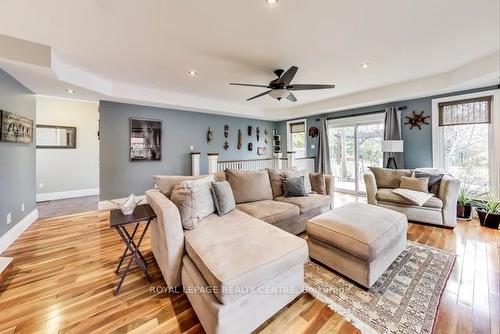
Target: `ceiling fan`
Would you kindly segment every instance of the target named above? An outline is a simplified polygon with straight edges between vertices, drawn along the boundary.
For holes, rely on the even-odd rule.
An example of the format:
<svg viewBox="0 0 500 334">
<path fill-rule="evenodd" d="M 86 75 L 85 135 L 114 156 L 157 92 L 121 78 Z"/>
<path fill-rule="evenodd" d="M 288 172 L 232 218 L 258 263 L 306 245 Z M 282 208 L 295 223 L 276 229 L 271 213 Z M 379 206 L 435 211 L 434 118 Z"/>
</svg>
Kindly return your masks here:
<svg viewBox="0 0 500 334">
<path fill-rule="evenodd" d="M 330 89 L 335 88 L 335 85 L 313 84 L 290 84 L 298 70 L 298 66 L 291 66 L 286 72 L 282 69 L 277 69 L 273 72 L 276 74 L 277 78 L 273 80 L 267 85 L 246 84 L 238 83 L 229 83 L 232 85 L 268 88 L 269 90 L 247 99 L 249 101 L 268 94 L 272 97 L 278 100 L 285 98 L 295 103 L 297 100 L 292 91 L 326 89 Z"/>
</svg>

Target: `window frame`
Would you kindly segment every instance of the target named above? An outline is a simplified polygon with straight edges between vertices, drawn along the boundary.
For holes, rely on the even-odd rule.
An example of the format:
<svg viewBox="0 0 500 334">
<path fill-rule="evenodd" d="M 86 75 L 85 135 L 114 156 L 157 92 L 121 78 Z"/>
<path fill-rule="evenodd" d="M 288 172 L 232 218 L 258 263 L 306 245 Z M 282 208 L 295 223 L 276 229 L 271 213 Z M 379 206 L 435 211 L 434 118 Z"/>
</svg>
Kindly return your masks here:
<svg viewBox="0 0 500 334">
<path fill-rule="evenodd" d="M 300 123 L 304 123 L 304 127 L 305 145 L 305 153 L 304 157 L 307 157 L 308 147 L 308 135 L 307 120 L 308 119 L 304 118 L 302 119 L 298 119 L 287 121 L 287 152 L 291 151 L 295 152 L 294 148 L 292 146 L 292 140 L 291 125 L 293 124 Z"/>
<path fill-rule="evenodd" d="M 495 198 L 499 198 L 500 194 L 500 104 L 500 89 L 495 89 L 474 93 L 451 96 L 436 99 L 432 99 L 432 149 L 433 167 L 444 169 L 445 164 L 444 149 L 444 126 L 440 126 L 440 117 L 439 104 L 454 101 L 459 102 L 463 100 L 474 99 L 490 95 L 493 96 L 490 106 L 490 117 L 491 123 L 488 124 L 488 131 L 489 135 L 488 142 L 489 158 L 488 156 L 489 181 L 490 191 Z"/>
</svg>

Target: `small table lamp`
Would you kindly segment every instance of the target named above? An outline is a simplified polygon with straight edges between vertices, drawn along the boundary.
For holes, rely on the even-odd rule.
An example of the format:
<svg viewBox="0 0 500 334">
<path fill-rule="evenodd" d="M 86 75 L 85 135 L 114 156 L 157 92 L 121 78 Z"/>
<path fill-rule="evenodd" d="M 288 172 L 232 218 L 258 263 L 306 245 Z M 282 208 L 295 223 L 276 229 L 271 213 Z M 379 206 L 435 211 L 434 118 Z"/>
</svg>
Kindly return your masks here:
<svg viewBox="0 0 500 334">
<path fill-rule="evenodd" d="M 382 152 L 392 153 L 399 152 L 403 152 L 403 140 L 383 140 L 382 143 Z M 398 168 L 396 162 L 395 158 L 391 155 L 388 159 L 387 163 L 386 168 L 390 168 L 390 162 L 392 161 L 394 165 L 395 170 L 396 169 Z"/>
</svg>

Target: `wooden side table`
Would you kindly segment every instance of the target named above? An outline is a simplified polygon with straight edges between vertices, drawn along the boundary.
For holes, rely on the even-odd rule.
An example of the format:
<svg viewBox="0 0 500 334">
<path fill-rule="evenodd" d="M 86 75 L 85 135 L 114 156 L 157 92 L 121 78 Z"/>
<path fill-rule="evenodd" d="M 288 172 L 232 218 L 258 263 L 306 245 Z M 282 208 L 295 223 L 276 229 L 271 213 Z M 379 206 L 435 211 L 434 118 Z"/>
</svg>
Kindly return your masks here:
<svg viewBox="0 0 500 334">
<path fill-rule="evenodd" d="M 156 218 L 156 215 L 148 203 L 137 206 L 132 214 L 128 215 L 123 215 L 121 211 L 117 209 L 111 210 L 110 215 L 110 227 L 114 227 L 117 231 L 126 247 L 122 255 L 119 260 L 115 273 L 118 274 L 124 260 L 129 252 L 131 256 L 125 270 L 121 275 L 121 278 L 119 283 L 115 290 L 115 295 L 118 295 L 122 285 L 133 261 L 140 267 L 148 281 L 152 281 L 147 270 L 147 262 L 139 249 L 145 235 L 152 220 Z M 145 223 L 146 225 L 138 240 L 135 244 L 134 238 L 138 229 L 139 225 Z M 134 227 L 131 235 L 125 227 L 130 224 Z"/>
</svg>

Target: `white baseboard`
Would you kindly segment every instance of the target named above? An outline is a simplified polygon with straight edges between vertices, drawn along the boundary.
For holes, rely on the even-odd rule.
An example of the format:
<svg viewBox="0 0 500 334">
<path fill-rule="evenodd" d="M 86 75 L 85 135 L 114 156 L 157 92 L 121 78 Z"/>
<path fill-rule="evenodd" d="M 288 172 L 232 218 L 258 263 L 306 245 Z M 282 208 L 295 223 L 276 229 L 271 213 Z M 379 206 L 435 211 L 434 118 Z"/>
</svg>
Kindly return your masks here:
<svg viewBox="0 0 500 334">
<path fill-rule="evenodd" d="M 20 221 L 16 224 L 2 236 L 0 238 L 0 254 L 4 252 L 27 228 L 34 222 L 38 219 L 38 209 L 35 209 L 31 212 Z"/>
<path fill-rule="evenodd" d="M 53 200 L 72 198 L 98 195 L 99 193 L 99 188 L 93 188 L 91 189 L 85 189 L 66 191 L 62 192 L 42 193 L 36 195 L 36 201 L 39 202 Z"/>
<path fill-rule="evenodd" d="M 107 200 L 103 201 L 99 201 L 98 206 L 98 210 L 105 210 L 116 209 L 116 206 L 110 200 Z M 145 204 L 147 203 L 145 197 L 145 195 L 139 195 L 141 196 L 136 196 L 136 199 L 140 199 L 141 200 L 140 204 Z M 117 199 L 113 199 L 113 201 L 119 201 L 117 202 L 124 201 L 128 198 L 121 198 Z"/>
</svg>

